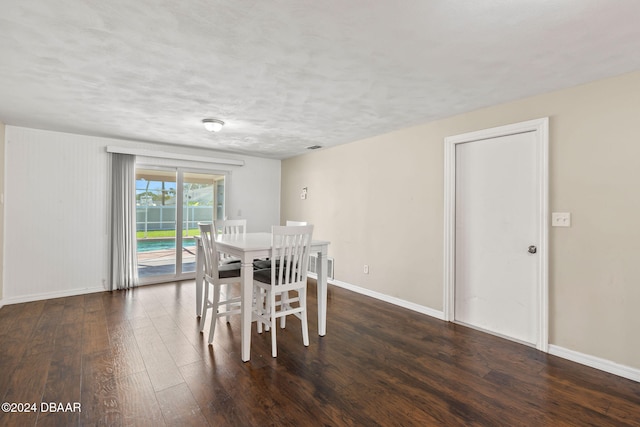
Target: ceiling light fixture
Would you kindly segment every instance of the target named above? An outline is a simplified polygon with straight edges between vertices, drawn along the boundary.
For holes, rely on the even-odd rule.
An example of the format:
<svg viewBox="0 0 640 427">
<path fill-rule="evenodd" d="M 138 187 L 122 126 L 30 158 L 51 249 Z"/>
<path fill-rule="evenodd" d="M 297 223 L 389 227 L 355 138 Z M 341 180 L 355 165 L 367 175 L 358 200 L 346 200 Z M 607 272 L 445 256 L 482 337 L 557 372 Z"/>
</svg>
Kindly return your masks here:
<svg viewBox="0 0 640 427">
<path fill-rule="evenodd" d="M 216 132 L 220 131 L 225 123 L 222 121 L 217 119 L 209 118 L 207 119 L 203 119 L 202 122 L 204 126 L 208 131 L 212 132 Z"/>
</svg>

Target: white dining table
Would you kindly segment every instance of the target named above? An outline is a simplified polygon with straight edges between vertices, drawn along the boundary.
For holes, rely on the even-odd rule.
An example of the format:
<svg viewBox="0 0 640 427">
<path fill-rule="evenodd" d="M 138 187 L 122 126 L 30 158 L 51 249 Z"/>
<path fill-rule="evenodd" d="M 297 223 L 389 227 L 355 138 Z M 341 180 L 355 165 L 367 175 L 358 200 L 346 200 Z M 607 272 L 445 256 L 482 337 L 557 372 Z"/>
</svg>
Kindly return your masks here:
<svg viewBox="0 0 640 427">
<path fill-rule="evenodd" d="M 250 355 L 253 290 L 253 261 L 257 259 L 271 258 L 271 233 L 266 232 L 229 235 L 224 235 L 216 237 L 216 244 L 218 251 L 237 257 L 241 262 L 241 355 L 242 361 L 250 361 Z M 318 334 L 323 337 L 326 333 L 327 291 L 327 254 L 329 241 L 317 240 L 312 240 L 311 253 L 315 253 L 317 257 L 317 291 L 318 313 Z M 201 317 L 202 311 L 204 264 L 203 248 L 201 240 L 197 237 L 196 256 L 196 315 Z"/>
</svg>

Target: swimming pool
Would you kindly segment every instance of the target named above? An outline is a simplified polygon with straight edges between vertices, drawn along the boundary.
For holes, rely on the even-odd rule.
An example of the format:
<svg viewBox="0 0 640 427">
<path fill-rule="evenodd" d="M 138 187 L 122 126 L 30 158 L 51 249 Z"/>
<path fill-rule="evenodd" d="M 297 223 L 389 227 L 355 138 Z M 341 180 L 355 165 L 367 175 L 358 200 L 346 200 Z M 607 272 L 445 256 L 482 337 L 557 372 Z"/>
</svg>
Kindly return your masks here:
<svg viewBox="0 0 640 427">
<path fill-rule="evenodd" d="M 175 239 L 171 238 L 164 239 L 162 238 L 152 238 L 148 239 L 137 239 L 137 252 L 147 252 L 161 250 L 166 250 L 175 249 Z M 190 247 L 196 247 L 195 238 L 183 238 L 183 246 Z"/>
</svg>

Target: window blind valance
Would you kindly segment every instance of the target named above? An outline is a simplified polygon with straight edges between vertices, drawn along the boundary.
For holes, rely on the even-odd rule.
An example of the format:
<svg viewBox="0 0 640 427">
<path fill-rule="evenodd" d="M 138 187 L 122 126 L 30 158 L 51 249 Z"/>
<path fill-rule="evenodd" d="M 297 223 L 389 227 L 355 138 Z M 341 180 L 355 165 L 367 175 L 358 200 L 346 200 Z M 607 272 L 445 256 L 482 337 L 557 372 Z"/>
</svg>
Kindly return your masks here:
<svg viewBox="0 0 640 427">
<path fill-rule="evenodd" d="M 152 157 L 200 162 L 240 166 L 244 166 L 244 160 L 220 158 L 203 155 L 194 155 L 168 152 L 136 148 L 111 146 L 107 146 L 106 151 L 110 153 L 128 154 L 136 156 Z"/>
</svg>

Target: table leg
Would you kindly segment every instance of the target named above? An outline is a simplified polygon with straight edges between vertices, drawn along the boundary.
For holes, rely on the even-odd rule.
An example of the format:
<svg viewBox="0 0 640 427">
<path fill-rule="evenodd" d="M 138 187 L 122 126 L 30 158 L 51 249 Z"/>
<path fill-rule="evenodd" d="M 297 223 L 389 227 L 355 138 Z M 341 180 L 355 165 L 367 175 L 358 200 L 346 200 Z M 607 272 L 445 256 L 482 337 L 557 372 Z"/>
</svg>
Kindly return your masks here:
<svg viewBox="0 0 640 427">
<path fill-rule="evenodd" d="M 250 361 L 251 331 L 252 315 L 253 293 L 253 261 L 251 258 L 248 263 L 243 259 L 241 270 L 241 326 L 241 358 L 243 362 Z"/>
<path fill-rule="evenodd" d="M 321 337 L 326 335 L 326 324 L 327 302 L 327 253 L 325 247 L 322 251 L 317 253 L 317 262 L 319 266 L 317 273 L 317 290 L 318 312 L 318 333 Z"/>
<path fill-rule="evenodd" d="M 203 290 L 204 268 L 204 256 L 202 243 L 199 237 L 196 240 L 196 266 L 195 275 L 196 297 L 196 313 L 197 317 L 201 317 L 203 304 L 202 305 Z"/>
</svg>

